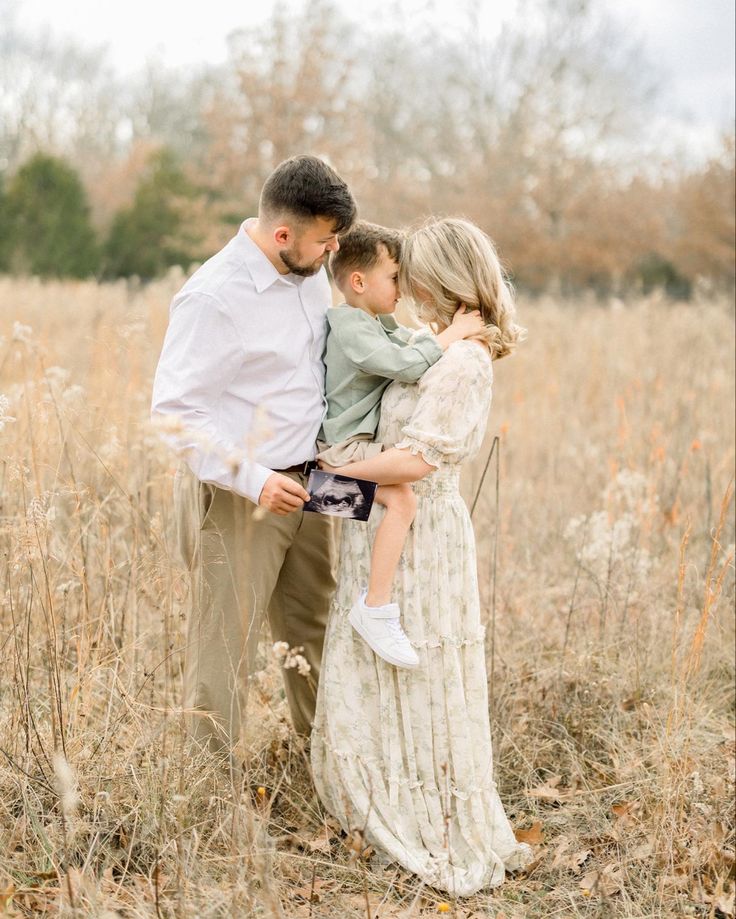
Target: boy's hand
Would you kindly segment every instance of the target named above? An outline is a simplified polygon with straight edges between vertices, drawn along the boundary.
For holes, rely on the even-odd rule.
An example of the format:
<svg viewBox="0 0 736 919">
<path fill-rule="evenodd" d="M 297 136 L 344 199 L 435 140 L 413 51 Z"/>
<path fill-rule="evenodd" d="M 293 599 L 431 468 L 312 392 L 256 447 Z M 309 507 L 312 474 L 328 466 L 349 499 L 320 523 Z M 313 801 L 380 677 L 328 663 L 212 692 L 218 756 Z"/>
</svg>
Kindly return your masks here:
<svg viewBox="0 0 736 919">
<path fill-rule="evenodd" d="M 486 327 L 479 310 L 467 310 L 466 304 L 462 304 L 455 314 L 451 325 L 436 337 L 441 347 L 445 349 L 455 341 L 473 337 L 483 332 Z"/>
<path fill-rule="evenodd" d="M 482 318 L 479 310 L 468 310 L 465 304 L 461 304 L 453 318 L 451 329 L 454 329 L 461 339 L 471 337 L 480 333 L 485 329 L 485 323 Z"/>
<path fill-rule="evenodd" d="M 283 516 L 300 509 L 310 498 L 309 494 L 297 481 L 279 473 L 273 473 L 266 481 L 259 497 L 259 505 L 276 514 Z"/>
</svg>

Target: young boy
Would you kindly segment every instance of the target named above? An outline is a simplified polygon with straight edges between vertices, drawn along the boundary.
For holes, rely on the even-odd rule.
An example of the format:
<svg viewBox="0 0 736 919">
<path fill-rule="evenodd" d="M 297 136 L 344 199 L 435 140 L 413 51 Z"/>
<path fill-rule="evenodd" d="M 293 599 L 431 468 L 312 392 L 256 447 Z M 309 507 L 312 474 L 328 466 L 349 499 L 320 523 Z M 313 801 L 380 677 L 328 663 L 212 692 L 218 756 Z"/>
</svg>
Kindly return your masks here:
<svg viewBox="0 0 736 919">
<path fill-rule="evenodd" d="M 359 220 L 340 240 L 339 250 L 331 255 L 330 269 L 346 303 L 327 311 L 329 330 L 325 359 L 328 408 L 320 436 L 319 463 L 330 470 L 377 455 L 385 446 L 373 441 L 379 420 L 382 393 L 392 380 L 415 382 L 437 361 L 452 342 L 473 336 L 485 328 L 478 312 L 458 311 L 451 326 L 436 337 L 427 330 L 416 332 L 399 325 L 393 316 L 398 298 L 398 264 L 401 254 L 401 233 Z M 415 668 L 419 659 L 401 626 L 399 605 L 391 602 L 392 585 L 402 549 L 416 512 L 416 501 L 410 484 L 379 486 L 375 500 L 386 508 L 373 545 L 369 584 L 356 600 L 349 617 L 351 624 L 381 658 L 398 667 Z"/>
</svg>

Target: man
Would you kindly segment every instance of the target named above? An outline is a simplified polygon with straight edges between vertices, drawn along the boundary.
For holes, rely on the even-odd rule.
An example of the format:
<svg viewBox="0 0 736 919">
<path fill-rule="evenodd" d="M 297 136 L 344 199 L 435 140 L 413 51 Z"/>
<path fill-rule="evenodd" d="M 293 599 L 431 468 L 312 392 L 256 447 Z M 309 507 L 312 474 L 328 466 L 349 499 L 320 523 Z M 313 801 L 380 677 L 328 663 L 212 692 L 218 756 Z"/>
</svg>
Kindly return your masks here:
<svg viewBox="0 0 736 919">
<path fill-rule="evenodd" d="M 315 442 L 325 411 L 323 355 L 331 293 L 324 266 L 329 253 L 339 249 L 338 237 L 356 218 L 356 206 L 348 187 L 328 165 L 313 156 L 296 156 L 280 164 L 263 185 L 257 218 L 244 221 L 236 236 L 189 279 L 172 301 L 169 325 L 154 382 L 152 414 L 165 417 L 188 461 L 175 480 L 175 505 L 181 551 L 192 573 L 192 599 L 185 664 L 184 703 L 192 735 L 215 751 L 229 752 L 238 737 L 263 618 L 267 614 L 274 640 L 301 647 L 312 671 L 308 679 L 293 669 L 283 671 L 295 731 L 307 735 L 311 728 L 326 619 L 334 587 L 331 518 L 303 512 L 307 476 L 315 456 Z"/>
</svg>

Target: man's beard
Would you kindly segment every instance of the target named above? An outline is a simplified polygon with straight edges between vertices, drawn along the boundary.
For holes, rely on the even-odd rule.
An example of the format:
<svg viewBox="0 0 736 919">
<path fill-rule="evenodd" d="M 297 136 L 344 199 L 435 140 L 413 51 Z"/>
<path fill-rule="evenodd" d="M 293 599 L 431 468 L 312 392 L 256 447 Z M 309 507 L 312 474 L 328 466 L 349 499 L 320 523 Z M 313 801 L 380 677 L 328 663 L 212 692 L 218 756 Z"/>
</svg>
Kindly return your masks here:
<svg viewBox="0 0 736 919">
<path fill-rule="evenodd" d="M 301 265 L 297 259 L 298 248 L 294 246 L 290 249 L 280 250 L 279 257 L 292 274 L 303 277 L 308 277 L 318 273 L 322 266 L 322 258 L 307 265 Z"/>
</svg>

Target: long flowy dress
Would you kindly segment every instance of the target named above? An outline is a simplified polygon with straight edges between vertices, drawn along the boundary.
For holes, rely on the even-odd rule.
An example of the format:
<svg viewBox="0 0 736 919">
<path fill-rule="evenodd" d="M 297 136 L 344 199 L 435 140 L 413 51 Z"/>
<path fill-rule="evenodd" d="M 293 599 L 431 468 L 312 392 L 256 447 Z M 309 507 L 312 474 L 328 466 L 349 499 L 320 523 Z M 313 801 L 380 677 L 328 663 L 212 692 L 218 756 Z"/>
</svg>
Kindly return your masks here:
<svg viewBox="0 0 736 919">
<path fill-rule="evenodd" d="M 418 510 L 403 552 L 394 586 L 405 630 L 421 660 L 417 670 L 401 670 L 381 660 L 351 626 L 347 617 L 360 589 L 367 584 L 373 540 L 382 509 L 375 508 L 368 523 L 343 521 L 338 584 L 327 627 L 311 750 L 314 779 L 322 803 L 348 833 L 359 828 L 384 860 L 397 862 L 428 885 L 461 897 L 502 883 L 506 871 L 522 867 L 530 858 L 529 846 L 517 842 L 494 784 L 483 626 L 480 613 L 474 536 L 468 510 L 459 492 L 459 465 L 479 452 L 491 402 L 492 366 L 488 353 L 474 342 L 455 342 L 416 384 L 393 382 L 384 393 L 377 440 L 419 453 L 437 469 L 414 485 Z"/>
</svg>

